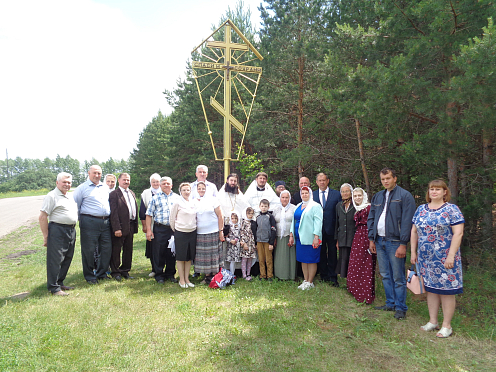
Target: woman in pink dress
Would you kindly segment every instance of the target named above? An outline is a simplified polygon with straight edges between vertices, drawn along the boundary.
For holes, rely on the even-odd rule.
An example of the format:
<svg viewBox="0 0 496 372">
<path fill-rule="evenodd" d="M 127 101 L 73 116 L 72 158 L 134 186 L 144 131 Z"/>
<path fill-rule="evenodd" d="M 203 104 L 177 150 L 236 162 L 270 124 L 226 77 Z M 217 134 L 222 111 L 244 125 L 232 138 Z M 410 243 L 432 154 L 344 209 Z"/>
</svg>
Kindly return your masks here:
<svg viewBox="0 0 496 372">
<path fill-rule="evenodd" d="M 368 194 L 361 188 L 355 188 L 353 191 L 353 204 L 356 210 L 354 217 L 356 226 L 356 230 L 351 249 L 347 280 L 347 284 L 348 290 L 355 298 L 359 302 L 364 302 L 371 305 L 375 298 L 375 278 L 376 254 L 371 254 L 369 250 L 369 244 L 367 224 L 367 220 L 370 210 L 370 203 L 368 203 Z"/>
</svg>

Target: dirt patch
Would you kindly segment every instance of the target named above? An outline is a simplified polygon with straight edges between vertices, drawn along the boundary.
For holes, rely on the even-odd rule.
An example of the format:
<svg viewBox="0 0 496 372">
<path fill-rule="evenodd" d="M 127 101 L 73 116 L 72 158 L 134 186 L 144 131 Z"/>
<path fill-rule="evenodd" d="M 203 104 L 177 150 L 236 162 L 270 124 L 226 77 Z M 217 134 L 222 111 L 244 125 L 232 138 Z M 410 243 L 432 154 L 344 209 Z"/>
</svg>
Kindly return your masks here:
<svg viewBox="0 0 496 372">
<path fill-rule="evenodd" d="M 8 255 L 0 259 L 17 259 L 21 257 L 22 256 L 28 255 L 38 252 L 35 250 L 26 250 L 24 251 L 16 252 Z"/>
</svg>

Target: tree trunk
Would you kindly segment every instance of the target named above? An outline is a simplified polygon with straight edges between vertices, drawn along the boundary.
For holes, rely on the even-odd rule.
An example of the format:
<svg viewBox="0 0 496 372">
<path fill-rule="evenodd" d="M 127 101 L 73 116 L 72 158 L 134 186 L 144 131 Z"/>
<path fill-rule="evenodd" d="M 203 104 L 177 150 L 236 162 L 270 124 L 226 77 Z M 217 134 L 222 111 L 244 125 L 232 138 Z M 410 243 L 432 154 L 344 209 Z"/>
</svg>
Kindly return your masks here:
<svg viewBox="0 0 496 372">
<path fill-rule="evenodd" d="M 355 119 L 355 123 L 357 132 L 358 143 L 360 156 L 360 160 L 365 183 L 366 187 L 366 191 L 370 198 L 371 195 L 370 190 L 370 185 L 367 170 L 365 164 L 365 158 L 362 139 L 361 136 L 360 127 L 360 123 L 358 119 Z"/>
<path fill-rule="evenodd" d="M 491 134 L 487 130 L 483 130 L 482 149 L 482 159 L 484 170 L 483 183 L 485 196 L 483 204 L 485 210 L 483 216 L 482 230 L 483 240 L 483 247 L 486 249 L 492 249 L 492 242 L 493 238 L 492 231 L 492 209 L 493 211 L 492 195 L 493 185 L 490 178 L 487 174 L 491 166 L 490 161 L 491 155 L 490 150 L 491 142 Z"/>
<path fill-rule="evenodd" d="M 303 137 L 303 102 L 304 82 L 303 77 L 305 61 L 303 56 L 298 57 L 298 75 L 299 79 L 298 83 L 299 83 L 298 87 L 299 91 L 298 104 L 298 148 L 301 146 Z M 301 163 L 301 160 L 298 160 L 298 172 L 299 178 L 303 177 L 303 171 Z"/>
<path fill-rule="evenodd" d="M 458 173 L 457 168 L 456 161 L 454 158 L 450 157 L 447 161 L 448 175 L 448 186 L 451 192 L 452 200 L 453 203 L 455 203 L 458 196 L 459 191 L 458 184 Z"/>
</svg>

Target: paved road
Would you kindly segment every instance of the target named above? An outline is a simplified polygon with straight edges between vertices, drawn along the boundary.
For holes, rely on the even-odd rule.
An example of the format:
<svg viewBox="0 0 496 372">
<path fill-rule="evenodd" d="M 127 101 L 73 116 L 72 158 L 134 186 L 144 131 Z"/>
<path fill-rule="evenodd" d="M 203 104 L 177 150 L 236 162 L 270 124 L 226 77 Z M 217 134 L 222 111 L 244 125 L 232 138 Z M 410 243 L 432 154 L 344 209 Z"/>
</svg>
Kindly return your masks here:
<svg viewBox="0 0 496 372">
<path fill-rule="evenodd" d="M 20 197 L 0 199 L 0 237 L 6 235 L 22 226 L 35 221 L 38 219 L 44 196 L 32 196 L 30 197 Z"/>
</svg>

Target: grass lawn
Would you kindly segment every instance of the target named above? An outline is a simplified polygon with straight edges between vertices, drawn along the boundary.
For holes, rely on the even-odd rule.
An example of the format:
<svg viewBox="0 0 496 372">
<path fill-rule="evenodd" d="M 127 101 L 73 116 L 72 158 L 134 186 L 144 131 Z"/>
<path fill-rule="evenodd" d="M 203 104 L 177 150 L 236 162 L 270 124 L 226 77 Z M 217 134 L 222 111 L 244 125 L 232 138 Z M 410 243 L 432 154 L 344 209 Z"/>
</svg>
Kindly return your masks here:
<svg viewBox="0 0 496 372">
<path fill-rule="evenodd" d="M 495 281 L 494 276 L 468 272 L 465 278 L 466 293 L 459 297 L 461 303 L 453 321 L 454 335 L 448 339 L 437 339 L 434 333 L 424 333 L 418 328 L 428 320 L 426 302 L 409 294 L 407 303 L 410 307 L 406 321 L 395 321 L 393 313 L 375 311 L 372 307 L 357 303 L 344 287 L 336 288 L 318 282 L 314 290 L 300 292 L 294 282 L 275 281 L 271 283 L 239 280 L 236 285 L 223 290 L 215 290 L 199 285 L 192 289 L 181 289 L 178 284 L 166 283 L 163 287 L 148 277 L 150 263 L 144 256 L 145 236 L 140 231 L 135 240 L 132 279 L 120 282 L 110 281 L 94 286 L 87 285 L 82 275 L 79 241 L 76 246 L 76 253 L 65 284 L 76 286 L 69 297 L 55 297 L 48 294 L 46 287 L 45 251 L 37 224 L 21 229 L 0 240 L 0 371 L 263 371 L 496 371 L 494 304 Z M 379 279 L 377 304 L 384 304 L 384 293 Z"/>
<path fill-rule="evenodd" d="M 20 192 L 12 192 L 0 193 L 0 199 L 16 197 L 35 196 L 45 195 L 52 190 L 45 189 L 41 189 L 39 190 L 27 190 Z"/>
</svg>

